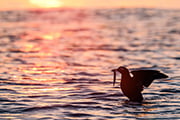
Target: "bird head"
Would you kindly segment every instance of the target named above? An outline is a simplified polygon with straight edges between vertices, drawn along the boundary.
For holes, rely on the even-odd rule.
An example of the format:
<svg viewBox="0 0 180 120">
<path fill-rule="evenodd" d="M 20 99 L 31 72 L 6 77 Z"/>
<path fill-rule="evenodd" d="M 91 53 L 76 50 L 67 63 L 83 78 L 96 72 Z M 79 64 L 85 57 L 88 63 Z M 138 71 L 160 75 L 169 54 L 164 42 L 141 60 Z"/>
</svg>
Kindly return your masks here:
<svg viewBox="0 0 180 120">
<path fill-rule="evenodd" d="M 126 68 L 122 66 L 121 66 L 116 70 L 122 74 L 130 73 L 128 72 L 130 71 Z"/>
<path fill-rule="evenodd" d="M 116 71 L 120 72 L 122 74 L 129 74 L 129 70 L 126 68 L 122 66 L 118 67 L 117 69 L 113 69 L 112 72 L 114 73 L 113 86 L 115 85 L 116 79 Z"/>
</svg>

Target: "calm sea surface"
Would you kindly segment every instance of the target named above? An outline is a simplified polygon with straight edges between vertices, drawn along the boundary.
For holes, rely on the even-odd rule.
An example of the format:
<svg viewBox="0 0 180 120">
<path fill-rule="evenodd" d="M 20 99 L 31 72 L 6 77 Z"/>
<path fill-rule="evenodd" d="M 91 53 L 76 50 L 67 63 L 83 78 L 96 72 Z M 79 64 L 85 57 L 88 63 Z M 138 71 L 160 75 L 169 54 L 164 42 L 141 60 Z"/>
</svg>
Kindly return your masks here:
<svg viewBox="0 0 180 120">
<path fill-rule="evenodd" d="M 169 120 L 180 119 L 180 25 L 180 10 L 141 9 L 101 9 L 97 10 L 79 9 L 61 9 L 57 10 L 14 11 L 8 11 L 0 12 L 0 106 L 0 120 L 122 120 L 133 120 L 137 119 L 148 120 L 167 119 Z M 159 70 L 169 75 L 168 79 L 155 80 L 153 84 L 143 92 L 145 100 L 142 105 L 127 103 L 127 98 L 123 96 L 118 84 L 115 88 L 112 85 L 112 74 L 111 69 L 121 66 L 125 66 L 132 70 L 142 68 Z M 117 78 L 120 79 L 120 73 Z"/>
</svg>

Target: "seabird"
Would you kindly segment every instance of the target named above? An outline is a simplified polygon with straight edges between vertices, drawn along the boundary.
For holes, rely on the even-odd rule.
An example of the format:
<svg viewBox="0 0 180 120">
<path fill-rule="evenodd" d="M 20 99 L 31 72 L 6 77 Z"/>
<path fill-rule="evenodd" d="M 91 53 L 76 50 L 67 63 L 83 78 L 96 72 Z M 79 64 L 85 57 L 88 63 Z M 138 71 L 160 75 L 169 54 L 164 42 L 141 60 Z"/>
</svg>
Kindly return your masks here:
<svg viewBox="0 0 180 120">
<path fill-rule="evenodd" d="M 149 87 L 150 85 L 153 81 L 155 79 L 167 78 L 168 76 L 164 74 L 157 70 L 137 70 L 129 72 L 130 71 L 126 68 L 121 66 L 117 69 L 113 69 L 114 75 L 113 85 L 115 85 L 116 79 L 116 71 L 120 72 L 122 76 L 120 86 L 122 91 L 124 95 L 128 97 L 130 101 L 137 102 L 141 102 L 143 101 L 143 97 L 141 92 L 143 91 L 144 87 Z M 130 73 L 132 73 L 133 76 L 131 77 Z"/>
</svg>

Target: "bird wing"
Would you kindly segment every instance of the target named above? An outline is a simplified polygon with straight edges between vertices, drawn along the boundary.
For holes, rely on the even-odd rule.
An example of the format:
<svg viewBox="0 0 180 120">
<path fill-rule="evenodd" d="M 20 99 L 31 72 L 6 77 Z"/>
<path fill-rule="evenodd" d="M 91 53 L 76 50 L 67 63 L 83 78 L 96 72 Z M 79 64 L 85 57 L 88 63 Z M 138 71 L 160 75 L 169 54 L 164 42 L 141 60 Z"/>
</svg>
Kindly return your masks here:
<svg viewBox="0 0 180 120">
<path fill-rule="evenodd" d="M 146 87 L 148 87 L 153 81 L 155 79 L 167 78 L 168 76 L 162 73 L 159 72 L 161 71 L 155 70 L 138 70 L 134 71 L 131 71 L 131 72 L 133 75 L 133 79 L 137 81 L 141 82 L 142 85 Z"/>
</svg>

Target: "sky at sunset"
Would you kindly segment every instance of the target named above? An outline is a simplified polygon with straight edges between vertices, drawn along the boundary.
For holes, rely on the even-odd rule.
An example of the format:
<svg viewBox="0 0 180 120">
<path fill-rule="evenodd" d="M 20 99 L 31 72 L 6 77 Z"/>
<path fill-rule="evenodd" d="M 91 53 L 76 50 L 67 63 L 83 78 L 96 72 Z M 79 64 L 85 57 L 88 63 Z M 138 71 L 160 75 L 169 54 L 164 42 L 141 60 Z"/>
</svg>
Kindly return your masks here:
<svg viewBox="0 0 180 120">
<path fill-rule="evenodd" d="M 86 7 L 93 8 L 110 7 L 110 8 L 115 7 L 145 7 L 166 8 L 170 8 L 179 9 L 180 7 L 180 0 L 0 0 L 0 4 L 1 4 L 0 10 L 16 9 L 20 9 L 37 8 L 50 8 L 65 7 L 69 7 L 88 8 Z"/>
</svg>

